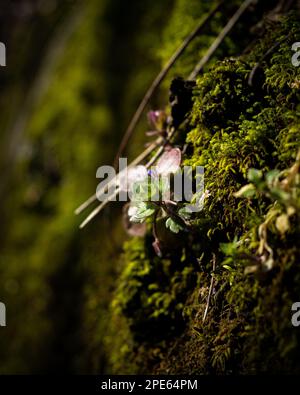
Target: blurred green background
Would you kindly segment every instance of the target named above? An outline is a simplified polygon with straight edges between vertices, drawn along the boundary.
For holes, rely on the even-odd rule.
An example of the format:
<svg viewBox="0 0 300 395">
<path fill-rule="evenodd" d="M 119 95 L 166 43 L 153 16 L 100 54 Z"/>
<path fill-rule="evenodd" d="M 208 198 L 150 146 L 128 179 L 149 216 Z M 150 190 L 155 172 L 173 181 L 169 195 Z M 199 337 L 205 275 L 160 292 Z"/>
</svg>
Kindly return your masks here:
<svg viewBox="0 0 300 395">
<path fill-rule="evenodd" d="M 0 67 L 0 123 L 1 171 L 0 194 L 1 204 L 0 301 L 7 305 L 7 327 L 0 327 L 0 373 L 64 372 L 81 373 L 102 372 L 106 364 L 101 342 L 107 325 L 106 310 L 113 286 L 115 267 L 114 260 L 120 251 L 125 234 L 115 214 L 120 208 L 117 204 L 107 210 L 82 232 L 77 228 L 82 219 L 74 216 L 74 209 L 95 191 L 97 183 L 95 175 L 98 166 L 112 163 L 117 146 L 135 108 L 151 80 L 160 67 L 159 47 L 162 41 L 162 33 L 175 1 L 101 0 L 77 1 L 34 0 L 1 1 L 0 20 L 0 41 L 5 43 L 7 50 L 7 67 Z M 142 146 L 138 138 L 129 150 L 129 156 Z"/>
</svg>

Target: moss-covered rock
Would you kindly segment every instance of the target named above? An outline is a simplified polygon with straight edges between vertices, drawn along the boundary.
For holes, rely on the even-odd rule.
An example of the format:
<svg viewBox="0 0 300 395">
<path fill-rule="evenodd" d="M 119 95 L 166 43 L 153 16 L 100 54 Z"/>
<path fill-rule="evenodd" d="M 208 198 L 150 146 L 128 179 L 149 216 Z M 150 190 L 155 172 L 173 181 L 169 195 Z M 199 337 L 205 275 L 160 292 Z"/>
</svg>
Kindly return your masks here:
<svg viewBox="0 0 300 395">
<path fill-rule="evenodd" d="M 242 373 L 275 372 L 300 373 L 298 357 L 300 334 L 291 324 L 291 305 L 297 300 L 300 290 L 300 272 L 298 267 L 300 251 L 298 246 L 300 197 L 299 172 L 300 123 L 299 102 L 299 69 L 291 65 L 291 44 L 296 41 L 299 28 L 298 15 L 292 14 L 274 23 L 244 56 L 224 59 L 198 78 L 193 94 L 193 104 L 187 119 L 179 131 L 186 136 L 187 147 L 184 164 L 205 166 L 205 187 L 210 193 L 203 210 L 193 220 L 194 229 L 181 249 L 185 259 L 170 257 L 163 259 L 154 256 L 149 248 L 148 235 L 145 241 L 132 241 L 126 244 L 120 276 L 111 314 L 112 333 L 118 333 L 126 346 L 114 349 L 111 360 L 112 368 L 116 372 L 185 373 Z M 241 198 L 250 179 L 251 194 Z M 177 333 L 169 330 L 177 322 L 182 322 Z M 210 285 L 213 291 L 208 302 L 208 295 Z M 191 275 L 194 282 L 186 281 Z M 253 73 L 255 64 L 259 65 Z"/>
</svg>

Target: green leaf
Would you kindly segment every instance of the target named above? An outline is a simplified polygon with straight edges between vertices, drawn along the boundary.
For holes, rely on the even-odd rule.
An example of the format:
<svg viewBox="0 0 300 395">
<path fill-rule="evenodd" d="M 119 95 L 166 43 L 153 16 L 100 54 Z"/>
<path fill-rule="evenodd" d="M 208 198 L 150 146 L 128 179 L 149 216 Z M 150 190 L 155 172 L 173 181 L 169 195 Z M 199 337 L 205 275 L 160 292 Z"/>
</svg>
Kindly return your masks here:
<svg viewBox="0 0 300 395">
<path fill-rule="evenodd" d="M 282 202 L 285 202 L 289 200 L 290 198 L 289 194 L 281 189 L 279 188 L 271 188 L 270 191 L 270 193 L 273 198 Z"/>
<path fill-rule="evenodd" d="M 233 194 L 235 198 L 249 198 L 253 197 L 256 193 L 256 189 L 254 185 L 252 184 L 248 184 L 244 186 L 238 191 Z"/>
<path fill-rule="evenodd" d="M 222 265 L 223 267 L 224 268 L 231 272 L 235 271 L 234 270 L 231 266 L 224 264 L 226 265 Z"/>
<path fill-rule="evenodd" d="M 280 173 L 280 171 L 276 169 L 275 169 L 266 173 L 265 178 L 266 181 L 269 186 L 273 185 L 276 180 L 277 180 Z"/>
<path fill-rule="evenodd" d="M 167 197 L 170 192 L 170 181 L 169 177 L 164 176 L 160 176 L 162 177 L 159 177 L 159 185 L 158 187 L 161 195 L 164 200 L 164 198 L 166 195 Z"/>
<path fill-rule="evenodd" d="M 156 209 L 157 208 L 150 203 L 140 202 L 136 202 L 138 203 L 133 204 L 128 211 L 128 213 L 131 222 L 142 222 L 148 217 L 149 217 L 155 213 Z"/>
<path fill-rule="evenodd" d="M 183 218 L 189 220 L 187 219 L 191 219 L 190 218 L 193 213 L 193 211 L 187 206 L 185 206 L 181 208 L 178 211 L 178 215 Z"/>
<path fill-rule="evenodd" d="M 262 179 L 263 175 L 262 171 L 254 168 L 250 168 L 248 171 L 248 173 L 247 177 L 249 181 L 255 184 L 258 184 Z"/>
<path fill-rule="evenodd" d="M 233 241 L 234 242 L 226 243 L 220 243 L 220 250 L 225 254 L 223 255 L 229 256 L 233 256 L 236 254 L 239 243 L 237 237 L 235 237 Z"/>
<path fill-rule="evenodd" d="M 281 215 L 277 217 L 276 222 L 276 227 L 281 234 L 282 234 L 286 233 L 289 229 L 290 228 L 289 219 L 287 214 L 281 214 Z"/>
<path fill-rule="evenodd" d="M 172 218 L 169 217 L 166 221 L 165 226 L 169 229 L 174 233 L 179 233 L 180 230 L 183 230 L 183 227 L 172 219 Z"/>
<path fill-rule="evenodd" d="M 132 192 L 133 195 L 131 200 L 137 202 L 154 201 L 159 199 L 159 195 L 158 190 L 159 190 L 159 186 L 158 182 L 156 182 L 152 179 L 148 178 L 145 180 L 139 181 L 134 183 L 133 185 Z"/>
</svg>

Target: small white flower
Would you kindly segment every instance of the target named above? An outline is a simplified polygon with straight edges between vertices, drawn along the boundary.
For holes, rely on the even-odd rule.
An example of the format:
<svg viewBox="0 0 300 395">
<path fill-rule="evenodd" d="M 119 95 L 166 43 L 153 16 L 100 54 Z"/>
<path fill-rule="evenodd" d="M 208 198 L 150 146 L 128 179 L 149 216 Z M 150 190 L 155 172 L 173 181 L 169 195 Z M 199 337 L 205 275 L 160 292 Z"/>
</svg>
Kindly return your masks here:
<svg viewBox="0 0 300 395">
<path fill-rule="evenodd" d="M 135 205 L 130 205 L 128 211 L 128 215 L 130 219 L 130 221 L 135 222 L 137 222 L 137 218 L 136 216 L 138 212 L 138 207 Z"/>
</svg>

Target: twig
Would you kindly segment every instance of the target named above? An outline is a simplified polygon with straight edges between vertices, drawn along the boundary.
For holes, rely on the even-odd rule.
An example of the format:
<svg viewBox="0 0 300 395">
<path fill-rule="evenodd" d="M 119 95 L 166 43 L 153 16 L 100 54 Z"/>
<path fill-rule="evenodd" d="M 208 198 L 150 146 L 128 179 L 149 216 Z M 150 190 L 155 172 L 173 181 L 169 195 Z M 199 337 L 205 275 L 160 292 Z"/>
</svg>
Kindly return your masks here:
<svg viewBox="0 0 300 395">
<path fill-rule="evenodd" d="M 249 74 L 248 83 L 251 86 L 253 86 L 253 82 L 254 76 L 257 70 L 261 65 L 264 60 L 277 49 L 277 48 L 283 41 L 287 40 L 292 33 L 291 31 L 290 33 L 281 39 L 277 42 L 270 48 L 266 51 L 266 52 L 261 58 L 255 65 Z"/>
<path fill-rule="evenodd" d="M 160 84 L 170 69 L 189 44 L 197 35 L 218 10 L 224 2 L 223 0 L 211 10 L 211 11 L 206 17 L 184 41 L 155 79 L 145 95 L 134 115 L 124 135 L 114 161 L 114 168 L 116 164 L 126 145 L 144 110 L 155 90 Z M 204 57 L 200 61 L 188 79 L 194 79 L 201 70 L 203 66 L 207 63 L 212 55 L 236 23 L 243 13 L 254 0 L 246 0 L 232 17 L 211 46 Z M 111 198 L 115 196 L 119 192 L 117 187 L 116 191 L 92 211 L 92 212 L 80 226 L 81 229 L 96 216 L 101 211 Z M 128 168 L 136 165 L 148 156 L 156 147 L 159 143 L 157 141 L 151 145 L 128 166 Z M 97 194 L 95 194 L 75 210 L 76 215 L 80 213 L 97 199 Z M 165 145 L 160 147 L 155 156 L 148 162 L 147 166 L 150 167 L 163 151 Z M 119 174 L 114 179 L 109 182 L 99 193 L 104 193 L 116 180 Z"/>
<path fill-rule="evenodd" d="M 147 169 L 152 166 L 152 165 L 160 156 L 163 152 L 166 146 L 170 141 L 176 131 L 175 127 L 174 129 L 173 127 L 169 134 L 165 140 L 163 144 L 158 150 L 154 156 L 150 159 L 146 165 L 146 167 Z"/>
<path fill-rule="evenodd" d="M 117 195 L 119 191 L 119 189 L 120 188 L 116 187 L 115 191 L 108 197 L 90 213 L 88 217 L 80 224 L 79 228 L 81 229 L 85 227 L 101 210 L 105 207 L 107 203 Z"/>
<path fill-rule="evenodd" d="M 132 167 L 138 165 L 143 160 L 162 142 L 162 138 L 160 137 L 152 144 L 148 147 L 136 158 L 128 165 L 127 170 Z M 97 194 L 94 194 L 89 198 L 75 210 L 75 214 L 77 215 L 79 214 L 95 201 L 97 200 Z M 105 186 L 101 191 L 99 191 L 98 195 L 108 190 L 108 189 L 116 180 L 116 179 L 120 174 L 120 173 L 115 177 L 107 184 Z"/>
<path fill-rule="evenodd" d="M 124 135 L 114 161 L 114 167 L 116 168 L 117 162 L 125 147 L 145 108 L 157 87 L 159 86 L 172 66 L 181 55 L 189 44 L 200 32 L 219 9 L 225 0 L 221 0 L 219 4 L 214 7 L 206 17 L 193 31 L 184 41 L 182 44 L 172 56 L 165 67 L 161 71 L 155 79 L 146 93 L 143 99 L 135 113 Z M 127 168 L 137 165 L 143 160 L 154 150 L 161 140 L 159 139 L 151 145 L 130 164 Z M 96 193 L 89 198 L 75 210 L 75 214 L 78 215 L 98 199 Z M 98 205 L 94 210 L 80 226 L 82 228 L 96 215 L 103 209 L 105 201 Z M 161 154 L 167 142 L 161 147 L 159 149 L 153 158 L 147 163 L 146 167 L 150 167 Z M 115 180 L 115 178 L 109 182 L 101 192 L 102 193 L 109 188 Z M 175 130 L 170 133 L 174 134 Z"/>
<path fill-rule="evenodd" d="M 132 163 L 120 172 L 108 183 L 99 191 L 91 197 L 79 207 L 75 210 L 75 214 L 79 214 L 81 212 L 96 200 L 112 186 L 117 180 L 123 172 L 128 171 L 128 169 L 140 163 L 146 157 L 159 145 L 163 138 L 160 137 L 152 144 L 141 154 L 131 162 Z M 83 221 L 79 227 L 81 229 L 87 225 L 106 205 L 111 199 L 115 198 L 119 191 L 119 187 L 116 187 L 115 191 L 111 194 L 92 211 L 87 218 Z M 173 128 L 162 146 L 158 150 L 154 156 L 148 162 L 145 166 L 147 169 L 156 161 L 163 151 L 166 145 L 170 140 L 174 134 L 177 129 Z"/>
<path fill-rule="evenodd" d="M 213 289 L 214 281 L 213 273 L 214 273 L 216 266 L 216 257 L 214 253 L 213 256 L 213 270 L 210 285 L 209 292 L 207 300 L 207 302 L 205 310 L 202 321 L 202 323 L 204 323 L 208 312 L 210 301 Z"/>
<path fill-rule="evenodd" d="M 219 4 L 216 5 L 183 42 L 181 45 L 171 57 L 166 65 L 160 72 L 150 86 L 147 91 L 131 120 L 127 129 L 122 139 L 116 155 L 114 161 L 114 167 L 116 167 L 119 158 L 123 152 L 138 122 L 145 108 L 149 102 L 152 96 L 155 91 L 160 85 L 171 68 L 187 47 L 191 42 L 201 31 L 220 8 L 224 1 L 225 0 L 221 0 Z"/>
<path fill-rule="evenodd" d="M 117 175 L 103 188 L 84 202 L 82 205 L 75 210 L 75 214 L 79 214 L 92 203 L 97 200 L 97 197 L 107 191 L 116 181 L 122 172 L 127 170 L 132 167 L 137 165 L 146 157 L 159 145 L 163 138 L 159 137 L 155 142 L 148 147 L 145 151 L 132 161 L 130 165 Z M 118 194 L 119 190 L 117 187 L 116 190 L 92 211 L 86 219 L 81 223 L 80 227 L 81 229 L 87 225 L 106 205 L 108 202 Z M 148 168 L 156 161 L 163 151 L 163 150 L 166 145 L 170 140 L 174 134 L 177 129 L 173 128 L 166 139 L 163 144 L 156 153 L 148 162 L 144 167 Z"/>
<path fill-rule="evenodd" d="M 255 0 L 245 0 L 244 2 L 231 18 L 229 21 L 212 44 L 202 59 L 201 59 L 192 72 L 189 77 L 189 80 L 194 80 L 209 60 L 214 53 L 218 48 L 225 38 L 235 25 L 243 14 L 251 4 Z"/>
</svg>

